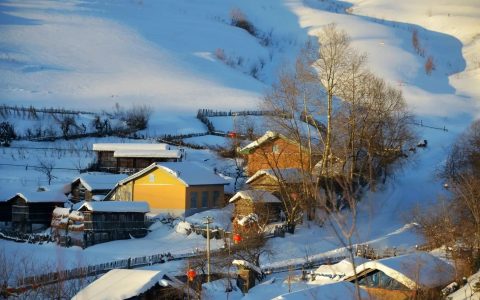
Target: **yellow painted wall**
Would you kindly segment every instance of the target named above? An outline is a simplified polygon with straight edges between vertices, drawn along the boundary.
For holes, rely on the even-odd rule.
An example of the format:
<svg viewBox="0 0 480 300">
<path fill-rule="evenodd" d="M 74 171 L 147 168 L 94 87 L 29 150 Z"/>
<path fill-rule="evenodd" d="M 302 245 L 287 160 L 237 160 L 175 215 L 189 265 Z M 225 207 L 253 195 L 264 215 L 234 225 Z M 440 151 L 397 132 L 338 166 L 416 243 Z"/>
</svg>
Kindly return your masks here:
<svg viewBox="0 0 480 300">
<path fill-rule="evenodd" d="M 147 201 L 151 209 L 171 209 L 176 210 L 181 209 L 185 209 L 186 203 L 186 187 L 184 183 L 168 172 L 162 169 L 155 168 L 134 181 L 133 194 L 133 200 L 142 201 Z"/>
</svg>

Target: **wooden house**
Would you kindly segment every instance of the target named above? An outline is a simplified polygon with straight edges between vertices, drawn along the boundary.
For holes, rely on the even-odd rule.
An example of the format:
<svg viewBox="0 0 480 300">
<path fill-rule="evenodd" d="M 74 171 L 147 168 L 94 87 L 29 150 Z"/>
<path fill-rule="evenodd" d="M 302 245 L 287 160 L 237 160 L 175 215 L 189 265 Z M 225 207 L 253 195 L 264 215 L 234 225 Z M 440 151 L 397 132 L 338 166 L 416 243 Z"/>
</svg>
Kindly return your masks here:
<svg viewBox="0 0 480 300">
<path fill-rule="evenodd" d="M 26 192 L 18 193 L 6 201 L 11 204 L 11 220 L 13 229 L 23 232 L 30 233 L 37 227 L 44 228 L 49 226 L 54 208 L 58 206 L 63 206 L 67 199 L 67 197 L 62 193 L 50 191 L 43 191 L 39 192 Z"/>
<path fill-rule="evenodd" d="M 344 280 L 352 282 L 358 281 L 358 284 L 376 299 L 381 299 L 403 300 L 417 298 L 424 298 L 420 295 L 428 295 L 432 296 L 439 292 L 442 288 L 455 280 L 455 271 L 452 266 L 440 259 L 428 253 L 419 252 L 387 258 L 374 261 L 368 261 L 356 267 L 356 276 L 350 276 Z M 434 299 L 430 297 L 427 299 Z"/>
<path fill-rule="evenodd" d="M 114 240 L 143 237 L 147 235 L 146 214 L 150 211 L 147 202 L 129 202 L 107 201 L 93 201 L 91 202 L 86 202 L 77 210 L 83 214 L 84 247 Z"/>
<path fill-rule="evenodd" d="M 281 187 L 288 187 L 288 189 L 292 191 L 299 190 L 303 182 L 307 180 L 311 181 L 314 179 L 311 175 L 304 172 L 300 169 L 296 168 L 288 168 L 284 169 L 265 169 L 257 171 L 256 173 L 247 179 L 246 184 L 251 188 L 257 190 L 263 190 L 268 191 L 274 194 L 278 197 L 281 193 Z"/>
<path fill-rule="evenodd" d="M 88 201 L 95 200 L 99 201 L 103 200 L 106 195 L 114 188 L 117 182 L 127 177 L 127 174 L 114 174 L 95 172 L 88 173 L 84 173 L 82 174 L 71 182 L 68 187 L 68 190 L 70 190 L 70 202 L 77 203 L 81 201 Z"/>
<path fill-rule="evenodd" d="M 305 170 L 309 170 L 310 166 L 314 166 L 321 158 L 321 155 L 314 153 L 310 156 L 308 150 L 298 144 L 299 143 L 281 134 L 271 131 L 267 131 L 263 136 L 239 150 L 239 153 L 247 157 L 247 170 L 248 176 L 251 176 L 261 169 L 274 169 L 297 168 Z"/>
<path fill-rule="evenodd" d="M 163 212 L 167 212 L 178 215 L 188 215 L 205 210 L 224 206 L 224 186 L 229 183 L 213 171 L 201 165 L 191 162 L 167 162 L 165 163 L 155 163 L 119 182 L 115 187 L 106 197 L 107 200 L 124 201 L 147 201 L 152 211 L 158 213 Z"/>
<path fill-rule="evenodd" d="M 270 192 L 263 190 L 244 190 L 236 193 L 228 202 L 235 204 L 234 215 L 235 219 L 237 222 L 251 214 L 257 215 L 260 222 L 264 224 L 280 220 L 280 212 L 282 209 L 282 204 L 280 200 Z"/>
<path fill-rule="evenodd" d="M 183 151 L 171 149 L 169 145 L 160 143 L 160 144 L 123 143 L 122 143 L 98 143 L 93 145 L 93 151 L 95 152 L 97 157 L 96 170 L 117 173 L 124 173 L 131 174 L 137 172 L 155 162 L 173 162 L 180 161 L 183 156 Z"/>
<path fill-rule="evenodd" d="M 108 272 L 87 286 L 75 295 L 71 300 L 84 300 L 82 299 L 97 300 L 109 299 L 116 300 L 128 299 L 143 300 L 153 299 L 164 300 L 179 300 L 186 299 L 187 287 L 179 286 L 167 275 L 160 271 L 153 270 L 119 269 L 115 269 Z M 194 299 L 195 294 L 193 290 L 190 296 Z"/>
</svg>

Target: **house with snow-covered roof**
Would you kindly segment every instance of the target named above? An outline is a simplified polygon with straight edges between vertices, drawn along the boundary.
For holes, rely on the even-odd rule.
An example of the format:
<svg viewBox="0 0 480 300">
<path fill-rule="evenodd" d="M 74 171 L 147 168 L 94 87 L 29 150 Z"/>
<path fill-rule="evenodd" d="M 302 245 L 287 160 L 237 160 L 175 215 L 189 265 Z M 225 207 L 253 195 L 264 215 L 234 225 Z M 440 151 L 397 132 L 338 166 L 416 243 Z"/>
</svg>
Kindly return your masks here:
<svg viewBox="0 0 480 300">
<path fill-rule="evenodd" d="M 161 143 L 157 144 L 135 143 L 98 143 L 93 145 L 93 150 L 96 154 L 97 161 L 96 166 L 97 170 L 118 173 L 124 173 L 131 174 L 144 168 L 155 162 L 175 162 L 181 160 L 183 154 L 181 150 L 171 149 L 168 144 Z"/>
<path fill-rule="evenodd" d="M 125 174 L 115 174 L 96 172 L 90 172 L 81 174 L 70 183 L 67 188 L 70 192 L 70 198 L 71 202 L 76 203 L 83 201 L 89 201 L 93 200 L 98 201 L 103 200 L 106 195 L 114 188 L 117 182 L 129 176 Z"/>
<path fill-rule="evenodd" d="M 274 169 L 297 168 L 305 170 L 309 170 L 310 166 L 314 165 L 321 159 L 321 155 L 315 151 L 311 156 L 307 149 L 296 141 L 282 134 L 268 130 L 264 135 L 251 143 L 240 149 L 239 153 L 245 155 L 247 162 L 247 172 L 250 177 L 258 171 L 264 169 Z"/>
<path fill-rule="evenodd" d="M 75 245 L 83 248 L 100 243 L 122 239 L 128 239 L 132 237 L 138 238 L 146 236 L 147 232 L 146 214 L 151 210 L 146 202 L 128 202 L 106 201 L 92 201 L 90 202 L 85 202 L 77 209 L 56 207 L 53 211 L 51 225 L 52 231 L 52 235 L 57 243 L 64 246 L 70 246 Z"/>
<path fill-rule="evenodd" d="M 55 191 L 37 191 L 33 192 L 29 191 L 25 191 L 20 193 L 17 193 L 6 201 L 11 207 L 11 217 L 12 227 L 16 230 L 23 232 L 31 232 L 35 229 L 46 228 L 50 224 L 52 212 L 57 205 L 63 207 L 68 198 L 61 192 Z"/>
<path fill-rule="evenodd" d="M 135 299 L 168 299 L 177 300 L 184 299 L 182 289 L 177 287 L 170 277 L 161 271 L 153 270 L 115 269 L 108 272 L 84 288 L 73 297 L 72 300 L 81 300 L 85 299 L 94 300 L 102 300 L 107 299 L 112 300 Z"/>
<path fill-rule="evenodd" d="M 417 252 L 373 261 L 366 262 L 356 267 L 356 276 L 345 277 L 345 281 L 355 282 L 356 279 L 360 286 L 377 299 L 408 299 L 425 293 L 433 295 L 447 285 L 455 280 L 455 270 L 453 266 L 442 260 L 426 252 Z"/>
<path fill-rule="evenodd" d="M 235 204 L 234 213 L 234 222 L 239 220 L 251 214 L 255 214 L 258 216 L 260 223 L 268 223 L 280 220 L 280 212 L 282 209 L 282 204 L 281 200 L 271 193 L 264 190 L 244 190 L 236 193 L 228 202 Z"/>
<path fill-rule="evenodd" d="M 190 215 L 194 213 L 213 208 L 222 207 L 224 204 L 224 186 L 229 183 L 213 170 L 194 162 L 187 162 L 171 162 L 155 163 L 140 171 L 118 182 L 114 189 L 106 196 L 106 200 L 123 201 L 144 201 L 148 202 L 152 211 L 158 213 L 166 212 L 178 215 Z"/>
</svg>

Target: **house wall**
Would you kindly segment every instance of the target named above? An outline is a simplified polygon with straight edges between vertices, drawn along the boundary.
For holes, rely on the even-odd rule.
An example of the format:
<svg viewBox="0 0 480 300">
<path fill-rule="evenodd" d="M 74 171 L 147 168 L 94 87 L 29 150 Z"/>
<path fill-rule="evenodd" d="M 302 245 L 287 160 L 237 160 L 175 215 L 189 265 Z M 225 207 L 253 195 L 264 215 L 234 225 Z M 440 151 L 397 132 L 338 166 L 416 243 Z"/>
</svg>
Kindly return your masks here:
<svg viewBox="0 0 480 300">
<path fill-rule="evenodd" d="M 404 300 L 413 299 L 415 294 L 415 292 L 414 291 L 394 290 L 390 290 L 379 288 L 365 288 L 365 289 L 368 293 L 370 295 L 375 299 L 382 300 Z"/>
<path fill-rule="evenodd" d="M 84 200 L 89 201 L 92 199 L 93 193 L 85 188 L 83 184 L 82 184 L 79 180 L 73 183 L 72 182 L 71 191 L 71 201 L 75 203 Z"/>
<path fill-rule="evenodd" d="M 104 200 L 126 201 L 132 201 L 133 199 L 133 181 L 131 181 L 121 186 L 117 186 L 111 195 L 106 199 Z"/>
<path fill-rule="evenodd" d="M 224 185 L 205 185 L 203 186 L 190 186 L 186 188 L 186 215 L 190 215 L 194 213 L 213 208 L 218 207 L 223 207 L 225 203 L 224 202 Z M 191 199 L 192 193 L 196 193 L 197 197 L 197 207 L 191 207 Z M 202 197 L 204 192 L 207 193 L 207 202 L 205 207 L 202 202 L 203 198 Z M 217 197 L 217 202 L 214 206 L 214 192 L 218 192 Z"/>
<path fill-rule="evenodd" d="M 0 202 L 0 222 L 11 222 L 12 220 L 12 206 L 10 202 Z"/>
<path fill-rule="evenodd" d="M 42 224 L 46 226 L 50 225 L 52 217 L 52 213 L 56 206 L 63 206 L 63 202 L 50 202 L 32 203 L 26 202 L 22 197 L 17 196 L 10 200 L 12 206 L 11 215 L 14 229 L 18 230 L 22 232 L 31 232 L 32 228 L 32 224 Z"/>
<path fill-rule="evenodd" d="M 273 193 L 275 193 L 276 196 L 280 190 L 278 182 L 271 177 L 266 175 L 264 175 L 257 178 L 253 181 L 248 184 L 251 188 L 251 189 L 260 190 L 264 190 Z"/>
<path fill-rule="evenodd" d="M 137 179 L 133 180 L 133 200 L 148 202 L 151 209 L 159 211 L 163 210 L 184 211 L 186 207 L 186 187 L 184 183 L 180 181 L 173 175 L 162 169 L 156 168 Z"/>
<path fill-rule="evenodd" d="M 298 145 L 292 143 L 279 138 L 278 138 L 270 142 L 266 143 L 255 149 L 252 153 L 248 154 L 247 161 L 248 159 L 247 169 L 248 175 L 251 176 L 259 170 L 264 169 L 289 168 L 301 168 L 305 169 L 309 167 L 309 158 L 307 153 L 305 152 L 301 155 Z"/>
</svg>

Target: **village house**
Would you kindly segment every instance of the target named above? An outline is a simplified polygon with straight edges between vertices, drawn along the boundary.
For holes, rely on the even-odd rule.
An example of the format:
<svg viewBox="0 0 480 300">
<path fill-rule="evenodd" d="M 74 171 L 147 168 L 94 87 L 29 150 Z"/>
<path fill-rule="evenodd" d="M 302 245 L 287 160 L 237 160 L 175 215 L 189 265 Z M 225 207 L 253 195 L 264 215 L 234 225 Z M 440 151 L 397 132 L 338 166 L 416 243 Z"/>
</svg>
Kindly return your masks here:
<svg viewBox="0 0 480 300">
<path fill-rule="evenodd" d="M 422 298 L 421 295 L 439 296 L 440 290 L 455 280 L 455 271 L 452 266 L 440 259 L 428 253 L 422 252 L 407 254 L 373 261 L 369 261 L 357 266 L 356 270 L 357 276 L 351 276 L 345 279 L 345 281 L 354 282 L 357 280 L 360 286 L 377 299 L 400 300 L 418 298 Z"/>
<path fill-rule="evenodd" d="M 228 182 L 212 170 L 193 162 L 167 162 L 163 163 L 155 163 L 139 172 L 134 174 L 123 180 L 119 181 L 113 190 L 106 196 L 106 200 L 127 201 L 147 201 L 153 213 L 171 213 L 177 215 L 190 215 L 194 213 L 213 208 L 223 207 L 225 202 L 224 195 L 224 187 Z"/>
<path fill-rule="evenodd" d="M 63 207 L 68 198 L 62 193 L 54 191 L 38 191 L 36 192 L 26 192 L 18 193 L 5 202 L 11 207 L 11 220 L 13 229 L 22 232 L 29 233 L 38 229 L 44 229 L 50 225 L 52 213 L 55 207 L 59 206 Z"/>
<path fill-rule="evenodd" d="M 258 215 L 258 221 L 262 224 L 266 224 L 280 220 L 280 218 L 282 207 L 282 202 L 270 192 L 262 190 L 244 190 L 236 193 L 229 201 L 229 203 L 234 203 L 235 206 L 234 211 L 234 222 L 241 223 L 244 218 L 252 214 Z"/>
<path fill-rule="evenodd" d="M 321 155 L 314 153 L 310 156 L 308 150 L 301 146 L 295 141 L 281 134 L 271 131 L 267 131 L 263 136 L 239 150 L 239 153 L 247 157 L 247 170 L 248 176 L 251 176 L 261 169 L 274 169 L 297 168 L 305 170 L 309 170 L 310 166 L 314 166 L 321 158 Z"/>
<path fill-rule="evenodd" d="M 84 173 L 77 177 L 66 187 L 70 194 L 69 198 L 71 202 L 76 203 L 83 201 L 90 201 L 92 200 L 99 201 L 103 200 L 106 195 L 113 189 L 117 182 L 127 177 L 127 174 L 114 174 L 95 172 L 88 173 Z"/>
<path fill-rule="evenodd" d="M 147 233 L 146 213 L 150 212 L 147 202 L 127 202 L 105 201 L 94 201 L 92 202 L 85 202 L 76 210 L 58 207 L 53 211 L 53 215 L 51 223 L 52 231 L 52 235 L 59 244 L 66 246 L 76 245 L 84 248 L 96 244 L 115 240 L 144 237 Z"/>
<path fill-rule="evenodd" d="M 187 292 L 192 299 L 196 299 L 196 294 L 191 290 L 187 290 L 184 286 L 179 284 L 169 276 L 160 271 L 152 270 L 115 269 L 108 272 L 87 286 L 75 295 L 71 300 L 82 300 L 86 299 L 93 300 L 99 300 L 103 299 L 118 300 L 128 299 L 143 300 L 153 299 L 164 300 L 177 300 L 186 299 Z"/>
<path fill-rule="evenodd" d="M 182 150 L 169 149 L 171 147 L 167 144 L 161 143 L 157 144 L 127 143 L 98 143 L 93 145 L 93 150 L 96 154 L 97 161 L 94 169 L 101 171 L 116 173 L 124 173 L 131 174 L 144 168 L 155 162 L 173 162 L 180 161 L 184 155 Z"/>
<path fill-rule="evenodd" d="M 288 187 L 290 191 L 300 190 L 303 182 L 308 182 L 313 180 L 311 175 L 305 173 L 302 169 L 296 168 L 286 168 L 284 169 L 263 169 L 258 171 L 249 178 L 247 179 L 246 184 L 251 188 L 257 190 L 263 190 L 268 191 L 279 197 L 281 193 L 281 187 Z"/>
</svg>

